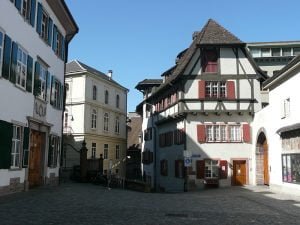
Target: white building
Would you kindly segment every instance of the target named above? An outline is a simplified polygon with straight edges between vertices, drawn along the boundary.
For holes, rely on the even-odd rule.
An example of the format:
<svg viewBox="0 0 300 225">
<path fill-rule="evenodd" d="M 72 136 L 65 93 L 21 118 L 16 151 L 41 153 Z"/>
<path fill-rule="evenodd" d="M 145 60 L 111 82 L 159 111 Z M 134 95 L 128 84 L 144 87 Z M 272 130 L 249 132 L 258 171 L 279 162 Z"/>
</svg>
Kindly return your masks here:
<svg viewBox="0 0 300 225">
<path fill-rule="evenodd" d="M 68 44 L 78 31 L 78 27 L 63 0 L 1 0 L 0 5 L 0 88 L 1 92 L 0 101 L 1 105 L 0 120 L 0 193 L 5 193 L 23 190 L 36 186 L 47 184 L 58 184 L 60 147 L 62 135 L 63 102 L 64 82 L 64 68 L 67 55 Z"/>
<path fill-rule="evenodd" d="M 252 184 L 253 179 L 251 133 L 254 113 L 261 109 L 260 82 L 264 81 L 267 77 L 256 65 L 247 49 L 245 44 L 213 20 L 209 20 L 202 30 L 194 34 L 192 45 L 178 55 L 175 66 L 163 73 L 164 81 L 158 88 L 152 88 L 150 95 L 146 96 L 141 104 L 137 106 L 137 111 L 143 115 L 144 142 L 142 146 L 143 156 L 150 158 L 153 151 L 153 160 L 148 167 L 156 168 L 151 171 L 145 171 L 147 178 L 151 176 L 151 184 L 154 189 L 164 191 L 179 191 L 203 188 L 206 185 L 216 185 L 223 186 Z M 147 89 L 140 88 L 144 93 Z"/>
<path fill-rule="evenodd" d="M 128 90 L 113 80 L 111 70 L 107 75 L 76 60 L 66 64 L 66 87 L 67 85 L 66 107 L 64 119 L 64 133 L 66 136 L 65 146 L 66 154 L 64 167 L 71 167 L 75 165 L 79 165 L 79 157 L 78 153 L 74 153 L 72 146 L 76 149 L 80 149 L 82 141 L 86 141 L 88 150 L 87 157 L 92 159 L 99 158 L 101 153 L 104 159 L 103 168 L 105 173 L 112 168 L 112 173 L 125 177 L 125 164 L 127 144 L 126 131 L 127 101 L 127 96 Z M 69 158 L 73 154 L 77 154 L 77 158 Z"/>
<path fill-rule="evenodd" d="M 287 192 L 291 194 L 296 192 L 300 195 L 300 120 L 299 116 L 300 112 L 299 93 L 298 85 L 300 81 L 300 56 L 297 56 L 285 67 L 276 75 L 264 82 L 263 89 L 269 93 L 269 105 L 264 108 L 260 111 L 256 113 L 254 122 L 252 139 L 253 145 L 253 153 L 252 158 L 254 159 L 252 167 L 255 168 L 256 175 L 253 179 L 253 183 L 258 184 L 268 184 L 272 188 Z"/>
</svg>

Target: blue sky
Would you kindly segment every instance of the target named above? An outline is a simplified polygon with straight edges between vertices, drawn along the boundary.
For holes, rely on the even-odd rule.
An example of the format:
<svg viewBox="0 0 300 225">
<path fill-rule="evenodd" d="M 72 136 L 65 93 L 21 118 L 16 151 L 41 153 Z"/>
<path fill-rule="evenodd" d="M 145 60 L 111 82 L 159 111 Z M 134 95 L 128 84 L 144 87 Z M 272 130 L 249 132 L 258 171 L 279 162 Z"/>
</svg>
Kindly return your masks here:
<svg viewBox="0 0 300 225">
<path fill-rule="evenodd" d="M 300 40 L 300 0 L 253 0 L 249 1 L 237 0 L 216 0 L 212 1 L 194 0 L 65 0 L 79 27 L 79 32 L 72 41 L 69 47 L 69 60 L 77 59 L 105 73 L 111 68 L 113 72 L 113 79 L 130 90 L 128 94 L 128 112 L 135 111 L 136 105 L 142 101 L 142 94 L 134 88 L 138 82 L 146 78 L 159 78 L 162 73 L 175 64 L 176 55 L 191 44 L 193 31 L 200 31 L 210 17 L 212 18 L 245 42 L 291 40 Z"/>
</svg>

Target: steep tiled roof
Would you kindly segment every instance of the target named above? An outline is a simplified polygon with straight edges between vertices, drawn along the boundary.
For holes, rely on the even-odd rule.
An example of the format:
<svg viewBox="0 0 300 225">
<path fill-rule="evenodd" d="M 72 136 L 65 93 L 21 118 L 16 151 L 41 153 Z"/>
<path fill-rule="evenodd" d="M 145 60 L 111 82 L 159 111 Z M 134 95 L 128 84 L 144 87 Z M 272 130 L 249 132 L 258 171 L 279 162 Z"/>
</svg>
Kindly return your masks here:
<svg viewBox="0 0 300 225">
<path fill-rule="evenodd" d="M 73 60 L 73 61 L 67 63 L 66 66 L 66 72 L 67 76 L 68 74 L 84 72 L 88 72 L 100 77 L 101 78 L 110 82 L 118 86 L 123 89 L 128 90 L 128 89 L 124 87 L 115 81 L 111 78 L 110 78 L 105 74 L 100 71 L 97 70 L 77 60 Z"/>
<path fill-rule="evenodd" d="M 155 97 L 157 93 L 158 93 L 165 88 L 172 82 L 178 79 L 178 78 L 183 72 L 192 58 L 196 51 L 198 46 L 217 45 L 231 45 L 246 46 L 246 43 L 243 42 L 215 21 L 211 19 L 209 19 L 205 26 L 204 26 L 202 30 L 195 35 L 192 43 L 188 49 L 183 51 L 181 57 L 180 57 L 176 66 L 173 71 L 171 76 L 169 76 L 167 80 L 158 88 L 154 94 L 149 97 L 151 98 Z M 264 76 L 263 72 L 261 70 L 254 62 L 249 54 L 247 54 L 247 48 L 246 51 L 246 56 L 250 57 L 250 61 L 253 62 L 252 64 L 256 70 Z"/>
</svg>

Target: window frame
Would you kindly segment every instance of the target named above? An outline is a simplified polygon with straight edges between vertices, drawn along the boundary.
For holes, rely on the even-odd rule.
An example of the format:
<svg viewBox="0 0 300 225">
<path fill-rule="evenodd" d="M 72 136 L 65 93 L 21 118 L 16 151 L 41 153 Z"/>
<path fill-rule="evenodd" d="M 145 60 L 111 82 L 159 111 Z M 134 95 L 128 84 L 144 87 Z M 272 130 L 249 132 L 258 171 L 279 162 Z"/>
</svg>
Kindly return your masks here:
<svg viewBox="0 0 300 225">
<path fill-rule="evenodd" d="M 10 168 L 13 169 L 17 169 L 21 167 L 21 158 L 23 149 L 23 145 L 24 131 L 23 127 L 19 125 L 13 124 L 13 131 L 12 142 L 11 153 L 11 157 Z M 18 134 L 18 132 L 19 133 L 19 137 Z M 18 131 L 19 129 L 19 132 Z"/>
<path fill-rule="evenodd" d="M 41 91 L 40 95 L 36 96 L 42 100 L 46 101 L 47 93 L 47 82 L 48 70 L 48 66 L 47 66 L 42 62 L 38 60 L 39 65 L 39 81 L 40 87 L 39 87 Z M 49 80 L 48 82 L 50 82 Z"/>
<path fill-rule="evenodd" d="M 116 96 L 116 108 L 120 108 L 120 97 L 118 93 Z"/>
<path fill-rule="evenodd" d="M 115 132 L 116 134 L 120 134 L 120 120 L 118 116 L 117 116 L 115 120 Z"/>
<path fill-rule="evenodd" d="M 103 128 L 104 131 L 107 132 L 109 131 L 109 115 L 106 111 L 106 113 L 104 113 L 103 120 L 104 121 Z"/>
<path fill-rule="evenodd" d="M 202 73 L 213 74 L 217 74 L 219 70 L 218 66 L 219 64 L 219 50 L 220 52 L 219 48 L 209 48 L 207 49 L 203 49 L 201 61 L 201 69 Z M 212 55 L 213 54 L 215 55 Z M 211 70 L 213 71 L 210 71 Z"/>
<path fill-rule="evenodd" d="M 109 104 L 109 94 L 108 90 L 105 90 L 105 102 L 104 100 L 105 104 Z"/>
<path fill-rule="evenodd" d="M 50 37 L 48 36 L 49 32 L 49 20 L 50 16 L 49 15 L 45 10 L 43 7 L 42 9 L 41 26 L 41 31 L 40 36 L 45 42 L 46 40 L 47 44 Z"/>
<path fill-rule="evenodd" d="M 115 151 L 116 155 L 116 159 L 120 159 L 120 146 L 118 143 L 115 147 L 116 153 Z"/>
<path fill-rule="evenodd" d="M 220 99 L 225 99 L 227 96 L 227 88 L 226 81 L 205 81 L 205 98 Z"/>
<path fill-rule="evenodd" d="M 108 154 L 109 148 L 108 144 L 104 144 L 103 147 L 103 159 L 108 159 Z"/>
<path fill-rule="evenodd" d="M 92 109 L 91 116 L 91 129 L 96 129 L 97 127 L 97 110 L 96 109 Z"/>
<path fill-rule="evenodd" d="M 219 160 L 209 159 L 205 159 L 204 162 L 205 167 L 204 170 L 204 179 L 218 179 L 220 177 L 219 170 L 219 166 L 220 162 Z"/>
<path fill-rule="evenodd" d="M 60 148 L 60 137 L 56 135 L 50 135 L 50 139 L 49 140 L 50 144 L 52 147 L 52 152 L 49 152 L 49 154 L 51 154 L 50 158 L 50 162 L 48 164 L 49 167 L 52 168 L 56 168 L 58 164 L 58 162 L 57 164 L 59 156 Z M 49 159 L 48 160 L 49 162 Z"/>
<path fill-rule="evenodd" d="M 97 100 L 97 86 L 95 85 L 93 85 L 92 94 L 92 98 L 93 100 Z"/>
<path fill-rule="evenodd" d="M 29 21 L 30 19 L 31 5 L 31 1 L 33 0 L 22 0 L 21 5 L 22 3 L 21 8 L 21 14 L 24 18 L 25 20 Z M 26 9 L 24 9 L 24 2 L 26 2 L 26 6 L 27 5 Z"/>
<path fill-rule="evenodd" d="M 91 158 L 94 159 L 96 158 L 96 154 L 97 146 L 95 142 L 92 142 L 91 147 Z"/>
</svg>

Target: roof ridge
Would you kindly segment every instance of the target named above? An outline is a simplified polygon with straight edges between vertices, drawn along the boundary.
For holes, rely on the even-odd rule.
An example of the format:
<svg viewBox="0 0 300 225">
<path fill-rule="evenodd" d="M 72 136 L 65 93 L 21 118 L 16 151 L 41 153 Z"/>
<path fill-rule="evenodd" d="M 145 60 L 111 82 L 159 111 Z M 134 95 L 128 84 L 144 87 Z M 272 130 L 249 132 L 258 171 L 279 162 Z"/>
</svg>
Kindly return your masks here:
<svg viewBox="0 0 300 225">
<path fill-rule="evenodd" d="M 85 63 L 83 63 L 76 59 L 77 60 L 74 60 L 79 66 L 82 70 L 88 70 L 81 65 Z"/>
</svg>

